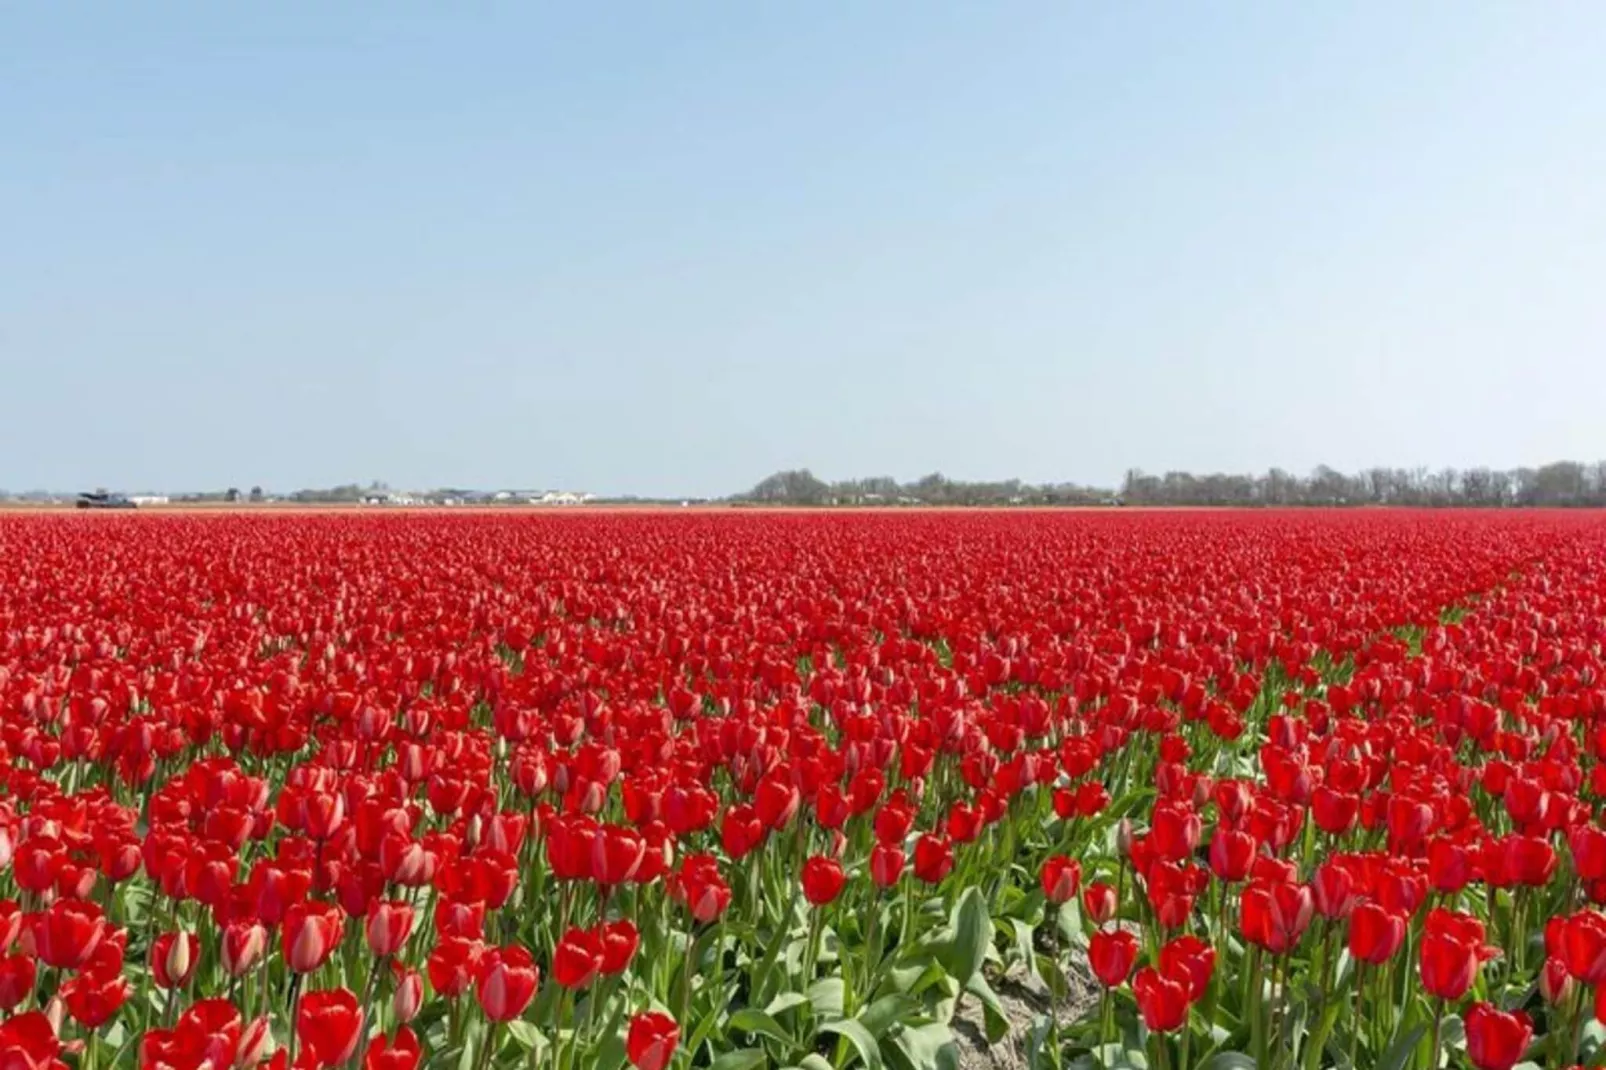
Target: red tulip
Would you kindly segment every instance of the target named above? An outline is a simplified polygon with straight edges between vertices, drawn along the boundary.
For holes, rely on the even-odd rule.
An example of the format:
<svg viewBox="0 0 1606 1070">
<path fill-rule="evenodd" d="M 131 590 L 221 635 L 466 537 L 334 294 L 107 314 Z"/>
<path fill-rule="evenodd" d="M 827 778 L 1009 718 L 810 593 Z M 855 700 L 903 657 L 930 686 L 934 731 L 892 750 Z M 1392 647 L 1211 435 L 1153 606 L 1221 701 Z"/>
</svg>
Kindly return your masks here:
<svg viewBox="0 0 1606 1070">
<path fill-rule="evenodd" d="M 1257 845 L 1254 837 L 1247 832 L 1226 828 L 1215 831 L 1210 844 L 1209 855 L 1211 870 L 1218 879 L 1226 883 L 1239 883 L 1247 877 L 1256 855 Z"/>
<path fill-rule="evenodd" d="M 220 946 L 220 957 L 226 973 L 231 977 L 240 977 L 252 969 L 267 947 L 267 932 L 261 925 L 253 921 L 235 921 L 228 924 L 223 928 Z"/>
<path fill-rule="evenodd" d="M 1594 986 L 1606 981 L 1606 916 L 1594 910 L 1582 910 L 1563 919 L 1560 931 L 1560 955 L 1572 976 L 1583 984 Z"/>
<path fill-rule="evenodd" d="M 751 806 L 744 804 L 737 804 L 728 809 L 721 823 L 721 844 L 732 860 L 739 861 L 762 843 L 766 833 L 762 820 Z"/>
<path fill-rule="evenodd" d="M 897 800 L 896 794 L 877 811 L 873 824 L 875 837 L 879 842 L 895 846 L 901 846 L 912 828 L 915 817 L 915 809 Z"/>
<path fill-rule="evenodd" d="M 392 1008 L 397 1020 L 402 1023 L 412 1022 L 421 1008 L 423 995 L 422 980 L 417 970 L 405 967 L 395 960 L 391 960 L 394 984 L 392 1002 Z"/>
<path fill-rule="evenodd" d="M 1390 960 L 1399 950 L 1403 943 L 1408 923 L 1404 916 L 1390 911 L 1375 902 L 1367 901 L 1355 907 L 1350 916 L 1348 938 L 1348 946 L 1354 958 L 1372 965 L 1380 965 Z"/>
<path fill-rule="evenodd" d="M 921 836 L 916 840 L 913 856 L 912 870 L 917 878 L 926 884 L 938 884 L 952 871 L 954 863 L 952 848 L 947 838 L 928 833 Z"/>
<path fill-rule="evenodd" d="M 771 775 L 760 781 L 754 800 L 755 811 L 765 827 L 770 830 L 778 830 L 787 826 L 797 811 L 800 803 L 800 795 L 795 786 Z"/>
<path fill-rule="evenodd" d="M 110 1020 L 120 1010 L 132 990 L 129 981 L 116 972 L 86 970 L 64 982 L 59 993 L 73 1019 L 88 1029 L 97 1029 Z"/>
<path fill-rule="evenodd" d="M 340 941 L 343 929 L 344 914 L 339 908 L 330 904 L 309 901 L 294 904 L 286 910 L 282 926 L 281 941 L 286 963 L 295 972 L 308 973 L 318 969 L 330 956 Z"/>
<path fill-rule="evenodd" d="M 448 998 L 456 998 L 466 991 L 475 976 L 478 959 L 483 948 L 479 941 L 457 936 L 442 936 L 437 942 L 426 963 L 426 967 L 433 991 Z"/>
<path fill-rule="evenodd" d="M 1595 824 L 1576 825 L 1567 832 L 1569 850 L 1579 878 L 1584 881 L 1596 881 L 1606 879 L 1606 830 Z"/>
<path fill-rule="evenodd" d="M 31 1011 L 0 1022 L 0 1053 L 4 1053 L 0 1066 L 4 1070 L 61 1070 L 63 1064 L 59 1060 L 62 1049 L 55 1027 L 43 1012 Z"/>
<path fill-rule="evenodd" d="M 845 883 L 845 874 L 837 860 L 816 854 L 806 861 L 801 872 L 801 881 L 805 897 L 809 903 L 816 907 L 824 906 L 834 901 L 840 893 Z"/>
<path fill-rule="evenodd" d="M 108 926 L 99 907 L 92 903 L 79 900 L 58 900 L 37 917 L 34 933 L 35 950 L 44 964 L 60 969 L 78 969 L 91 958 L 106 935 Z"/>
<path fill-rule="evenodd" d="M 1088 956 L 1092 972 L 1104 987 L 1116 987 L 1126 982 L 1136 961 L 1139 945 L 1137 937 L 1127 930 L 1101 931 L 1093 933 L 1089 943 Z"/>
<path fill-rule="evenodd" d="M 1452 1002 L 1460 999 L 1471 986 L 1481 962 L 1495 952 L 1485 946 L 1483 926 L 1468 914 L 1437 908 L 1430 912 L 1424 927 L 1420 956 L 1420 970 L 1423 987 L 1429 994 Z"/>
<path fill-rule="evenodd" d="M 151 966 L 154 983 L 163 989 L 183 987 L 189 980 L 200 954 L 200 941 L 194 933 L 161 933 L 154 939 L 151 954 Z"/>
<path fill-rule="evenodd" d="M 367 1049 L 363 1062 L 364 1070 L 416 1070 L 422 1057 L 422 1051 L 418 1039 L 410 1027 L 403 1025 L 396 1032 L 394 1038 L 388 1038 L 382 1034 L 374 1038 Z"/>
<path fill-rule="evenodd" d="M 1198 937 L 1188 934 L 1172 940 L 1161 948 L 1159 967 L 1162 975 L 1183 985 L 1189 1003 L 1201 999 L 1207 989 L 1214 970 L 1216 955 L 1214 947 Z"/>
<path fill-rule="evenodd" d="M 1151 826 L 1151 842 L 1157 857 L 1170 861 L 1179 862 L 1191 858 L 1199 843 L 1202 832 L 1202 822 L 1197 813 L 1188 808 L 1172 802 L 1160 802 L 1154 809 Z"/>
<path fill-rule="evenodd" d="M 1327 920 L 1337 920 L 1347 917 L 1354 908 L 1358 899 L 1355 889 L 1355 877 L 1349 868 L 1341 863 L 1329 860 L 1318 867 L 1311 883 L 1313 903 L 1317 911 Z"/>
<path fill-rule="evenodd" d="M 599 931 L 603 952 L 601 971 L 604 975 L 614 976 L 624 972 L 636 954 L 640 939 L 636 926 L 629 920 L 622 919 L 600 925 Z"/>
<path fill-rule="evenodd" d="M 444 898 L 437 902 L 434 919 L 437 933 L 442 936 L 458 936 L 476 940 L 484 937 L 485 902 L 466 902 Z"/>
<path fill-rule="evenodd" d="M 411 934 L 414 921 L 414 911 L 409 903 L 398 901 L 378 901 L 369 908 L 365 928 L 367 942 L 374 955 L 381 958 L 393 956 L 399 953 Z"/>
<path fill-rule="evenodd" d="M 1045 896 L 1051 904 L 1060 905 L 1075 897 L 1079 889 L 1081 874 L 1080 863 L 1062 855 L 1056 855 L 1049 858 L 1044 862 L 1040 872 L 1040 883 Z"/>
<path fill-rule="evenodd" d="M 1356 824 L 1359 814 L 1359 796 L 1335 790 L 1323 784 L 1315 789 L 1311 801 L 1313 819 L 1318 828 L 1329 835 L 1340 836 L 1349 832 Z"/>
<path fill-rule="evenodd" d="M 1502 841 L 1501 871 L 1506 883 L 1528 887 L 1542 887 L 1549 883 L 1557 868 L 1558 860 L 1554 849 L 1545 838 L 1534 836 L 1513 835 Z"/>
<path fill-rule="evenodd" d="M 1445 893 L 1457 893 L 1472 880 L 1474 873 L 1474 853 L 1465 846 L 1444 838 L 1433 841 L 1428 854 L 1428 881 L 1435 890 Z"/>
<path fill-rule="evenodd" d="M 1277 954 L 1285 953 L 1298 944 L 1314 914 L 1313 898 L 1309 886 L 1289 884 L 1268 884 L 1257 881 L 1247 886 L 1241 899 L 1242 929 L 1248 940 Z"/>
<path fill-rule="evenodd" d="M 615 825 L 606 825 L 593 839 L 592 873 L 595 880 L 605 886 L 617 886 L 632 880 L 645 858 L 646 842 L 640 833 L 631 828 Z"/>
<path fill-rule="evenodd" d="M 676 1050 L 679 1039 L 679 1030 L 674 1020 L 665 1014 L 657 1012 L 643 1012 L 631 1019 L 626 1044 L 627 1057 L 636 1070 L 665 1070 Z"/>
<path fill-rule="evenodd" d="M 1567 1002 L 1574 992 L 1575 983 L 1564 961 L 1555 957 L 1547 957 L 1540 972 L 1538 987 L 1544 999 L 1552 1005 L 1561 1005 Z"/>
<path fill-rule="evenodd" d="M 1152 967 L 1146 967 L 1138 972 L 1133 982 L 1133 991 L 1144 1023 L 1151 1032 L 1170 1032 L 1181 1028 L 1186 1021 L 1190 1004 L 1183 983 L 1165 977 Z"/>
<path fill-rule="evenodd" d="M 318 1067 L 332 1067 L 344 1063 L 355 1052 L 363 1019 L 356 996 L 344 988 L 330 990 L 319 990 L 305 993 L 300 997 L 295 1024 L 298 1039 Z"/>
<path fill-rule="evenodd" d="M 1487 1002 L 1480 1001 L 1472 1005 L 1464 1019 L 1468 1057 L 1477 1070 L 1510 1070 L 1523 1057 L 1533 1036 L 1532 1024 L 1526 1013 L 1503 1013 Z"/>
<path fill-rule="evenodd" d="M 27 955 L 18 954 L 0 958 L 0 1011 L 10 1012 L 32 994 L 36 980 L 35 960 Z"/>
<path fill-rule="evenodd" d="M 530 1003 L 538 986 L 539 973 L 528 950 L 520 946 L 487 949 L 478 957 L 476 994 L 481 1007 L 488 1019 L 494 1022 L 506 1022 L 518 1017 Z"/>
<path fill-rule="evenodd" d="M 560 940 L 553 954 L 552 977 L 560 986 L 572 990 L 588 986 L 600 971 L 603 963 L 603 951 L 602 942 L 594 932 L 572 927 Z"/>
<path fill-rule="evenodd" d="M 1116 890 L 1106 882 L 1095 881 L 1085 887 L 1082 894 L 1083 909 L 1086 916 L 1096 925 L 1102 925 L 1114 917 L 1118 908 Z"/>
<path fill-rule="evenodd" d="M 871 877 L 876 886 L 883 889 L 892 887 L 900 880 L 905 862 L 905 855 L 901 848 L 878 842 L 871 850 L 869 865 Z"/>
</svg>

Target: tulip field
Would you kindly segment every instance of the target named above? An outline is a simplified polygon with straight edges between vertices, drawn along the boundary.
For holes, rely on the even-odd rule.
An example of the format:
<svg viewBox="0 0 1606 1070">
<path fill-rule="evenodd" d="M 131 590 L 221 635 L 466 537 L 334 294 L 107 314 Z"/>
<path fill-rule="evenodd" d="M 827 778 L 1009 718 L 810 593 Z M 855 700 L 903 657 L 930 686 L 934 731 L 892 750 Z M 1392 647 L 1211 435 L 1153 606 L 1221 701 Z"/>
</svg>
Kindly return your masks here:
<svg viewBox="0 0 1606 1070">
<path fill-rule="evenodd" d="M 1278 1068 L 1570 1067 L 1606 1064 L 1606 518 L 1589 512 L 1353 511 L 644 511 L 0 515 L 0 1070 L 325 1070 L 759 1070 L 959 1070 L 960 1066 Z"/>
</svg>

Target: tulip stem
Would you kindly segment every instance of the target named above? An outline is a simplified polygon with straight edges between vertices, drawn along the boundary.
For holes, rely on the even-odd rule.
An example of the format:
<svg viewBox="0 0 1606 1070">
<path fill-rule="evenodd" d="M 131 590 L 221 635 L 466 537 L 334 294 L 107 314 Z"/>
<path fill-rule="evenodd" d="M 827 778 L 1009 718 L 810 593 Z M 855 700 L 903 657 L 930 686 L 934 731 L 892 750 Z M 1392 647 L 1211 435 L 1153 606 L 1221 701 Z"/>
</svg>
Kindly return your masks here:
<svg viewBox="0 0 1606 1070">
<path fill-rule="evenodd" d="M 688 1021 L 690 1003 L 692 972 L 692 953 L 696 939 L 695 921 L 692 927 L 688 929 L 683 964 L 683 968 L 680 1021 L 684 1022 Z"/>
<path fill-rule="evenodd" d="M 1442 997 L 1436 1000 L 1430 1051 L 1429 1070 L 1437 1070 L 1440 1060 L 1441 1028 L 1444 1011 L 1445 1002 Z"/>
<path fill-rule="evenodd" d="M 1362 994 L 1364 990 L 1365 970 L 1365 962 L 1357 958 L 1355 966 L 1354 1019 L 1350 1040 L 1350 1056 L 1349 1063 L 1351 1070 L 1357 1067 L 1358 1045 L 1361 1023 L 1365 1020 L 1362 1016 Z"/>
<path fill-rule="evenodd" d="M 289 1025 L 288 1062 L 291 1067 L 296 1064 L 298 1025 L 297 1020 L 301 983 L 303 975 L 299 973 L 292 973 L 289 984 Z"/>
<path fill-rule="evenodd" d="M 1576 1062 L 1585 1020 L 1584 1009 L 1584 989 L 1582 984 L 1575 984 L 1571 1000 L 1572 1018 L 1571 1041 L 1561 1065 L 1571 1065 Z"/>
<path fill-rule="evenodd" d="M 868 1003 L 871 995 L 870 988 L 874 971 L 878 964 L 879 952 L 876 942 L 878 935 L 876 926 L 880 910 L 872 892 L 869 910 L 870 916 L 867 926 L 863 979 L 860 992 L 855 993 L 854 1004 L 859 1005 Z"/>
<path fill-rule="evenodd" d="M 1110 1061 L 1108 1051 L 1110 1043 L 1110 1025 L 1109 1020 L 1110 998 L 1110 987 L 1102 986 L 1100 1010 L 1100 1029 L 1099 1034 L 1100 1040 L 1099 1063 L 1105 1070 L 1109 1070 Z"/>
<path fill-rule="evenodd" d="M 354 1070 L 362 1065 L 368 1042 L 369 1023 L 368 1016 L 378 978 L 387 961 L 385 957 L 381 956 L 375 958 L 369 974 L 359 1009 L 359 1031 L 358 1042 L 349 1065 Z"/>
<path fill-rule="evenodd" d="M 805 989 L 811 984 L 818 957 L 818 944 L 821 938 L 822 918 L 823 908 L 815 907 L 812 911 L 810 921 L 810 933 L 808 943 L 805 950 L 805 957 L 802 981 Z"/>
<path fill-rule="evenodd" d="M 494 1050 L 497 1033 L 498 1021 L 492 1020 L 488 1022 L 484 1043 L 479 1062 L 479 1070 L 485 1070 L 490 1065 L 491 1055 Z"/>
<path fill-rule="evenodd" d="M 1266 1046 L 1263 994 L 1264 987 L 1261 972 L 1261 951 L 1257 946 L 1251 954 L 1251 963 L 1248 975 L 1248 990 L 1245 1002 L 1245 1013 L 1249 1016 L 1251 1031 L 1251 1045 L 1257 1067 L 1266 1064 Z"/>
</svg>

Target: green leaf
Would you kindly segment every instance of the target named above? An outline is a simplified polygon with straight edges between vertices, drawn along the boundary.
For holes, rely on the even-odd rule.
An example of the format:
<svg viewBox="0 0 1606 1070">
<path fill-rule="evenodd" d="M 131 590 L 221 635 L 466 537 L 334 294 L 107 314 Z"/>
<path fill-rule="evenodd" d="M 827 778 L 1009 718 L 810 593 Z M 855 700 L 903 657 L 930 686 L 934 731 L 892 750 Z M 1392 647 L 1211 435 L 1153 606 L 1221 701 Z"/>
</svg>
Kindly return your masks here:
<svg viewBox="0 0 1606 1070">
<path fill-rule="evenodd" d="M 1606 1025 L 1591 1016 L 1582 1029 L 1579 1055 L 1587 1066 L 1593 1061 L 1595 1056 L 1606 1042 Z"/>
<path fill-rule="evenodd" d="M 862 1010 L 856 1018 L 870 1034 L 878 1040 L 883 1037 L 890 1028 L 917 1006 L 916 1001 L 900 993 L 894 993 L 883 997 Z"/>
<path fill-rule="evenodd" d="M 1035 930 L 1033 926 L 1018 918 L 1011 918 L 1010 922 L 1015 938 L 1015 952 L 1024 964 L 1030 983 L 1035 986 L 1043 984 L 1044 980 L 1039 970 L 1033 940 Z"/>
<path fill-rule="evenodd" d="M 1068 1064 L 1067 1070 L 1147 1070 L 1148 1064 L 1146 1054 L 1139 1049 L 1128 1049 L 1119 1044 L 1112 1044 L 1099 1045 L 1092 1053 L 1080 1056 Z"/>
<path fill-rule="evenodd" d="M 1459 1014 L 1450 1014 L 1445 1016 L 1442 1022 L 1440 1032 L 1440 1042 L 1444 1050 L 1457 1050 L 1465 1047 L 1467 1037 L 1464 1021 Z"/>
<path fill-rule="evenodd" d="M 865 1066 L 865 1070 L 882 1070 L 882 1058 L 877 1041 L 858 1020 L 844 1019 L 822 1025 L 819 1032 L 823 1034 L 836 1034 L 848 1039 L 858 1053 Z"/>
<path fill-rule="evenodd" d="M 1054 1024 L 1049 1015 L 1041 1015 L 1035 1018 L 1028 1031 L 1026 1049 L 1028 1070 L 1044 1070 L 1044 1067 L 1058 1061 L 1060 1052 L 1049 1052 L 1050 1037 Z"/>
<path fill-rule="evenodd" d="M 948 973 L 963 986 L 976 976 L 980 969 L 992 940 L 993 928 L 986 901 L 979 888 L 973 886 L 964 893 L 955 909 L 952 936 L 939 953 L 939 957 Z"/>
<path fill-rule="evenodd" d="M 817 1053 L 811 1053 L 803 1058 L 800 1062 L 801 1070 L 834 1070 L 829 1061 L 823 1056 Z"/>
<path fill-rule="evenodd" d="M 948 1026 L 938 1023 L 903 1028 L 889 1046 L 898 1061 L 907 1061 L 908 1066 L 902 1070 L 959 1070 L 959 1054 L 953 1033 Z"/>
<path fill-rule="evenodd" d="M 543 1045 L 543 1039 L 534 1024 L 521 1019 L 516 1019 L 506 1023 L 507 1030 L 517 1044 L 526 1051 L 531 1051 Z"/>
<path fill-rule="evenodd" d="M 1411 1059 L 1418 1044 L 1426 1033 L 1426 1024 L 1419 1024 L 1402 1036 L 1398 1038 L 1392 1046 L 1380 1056 L 1375 1066 L 1375 1070 L 1402 1070 Z"/>
<path fill-rule="evenodd" d="M 997 1044 L 1008 1034 L 1010 1027 L 1006 1013 L 1000 999 L 982 974 L 978 973 L 966 984 L 965 989 L 979 998 L 982 1004 L 985 1030 L 989 1043 Z"/>
<path fill-rule="evenodd" d="M 767 1058 L 763 1050 L 758 1048 L 748 1048 L 725 1053 L 713 1061 L 710 1070 L 751 1070 L 764 1064 Z"/>
<path fill-rule="evenodd" d="M 627 1048 L 625 1038 L 616 1031 L 608 1034 L 595 1046 L 596 1056 L 590 1070 L 622 1070 L 628 1058 Z"/>
<path fill-rule="evenodd" d="M 743 1008 L 730 1015 L 727 1025 L 729 1029 L 766 1037 L 780 1043 L 787 1048 L 795 1046 L 795 1042 L 789 1033 L 769 1014 L 755 1008 Z"/>
<path fill-rule="evenodd" d="M 777 1016 L 799 1006 L 808 1005 L 809 999 L 805 994 L 789 990 L 778 995 L 764 1009 L 765 1013 L 771 1016 Z"/>
<path fill-rule="evenodd" d="M 1199 1070 L 1255 1070 L 1256 1063 L 1252 1057 L 1238 1052 L 1219 1052 L 1200 1065 Z"/>
<path fill-rule="evenodd" d="M 839 1019 L 844 1016 L 845 984 L 841 977 L 827 977 L 815 982 L 807 991 L 808 1000 L 818 1016 L 828 1019 Z"/>
</svg>

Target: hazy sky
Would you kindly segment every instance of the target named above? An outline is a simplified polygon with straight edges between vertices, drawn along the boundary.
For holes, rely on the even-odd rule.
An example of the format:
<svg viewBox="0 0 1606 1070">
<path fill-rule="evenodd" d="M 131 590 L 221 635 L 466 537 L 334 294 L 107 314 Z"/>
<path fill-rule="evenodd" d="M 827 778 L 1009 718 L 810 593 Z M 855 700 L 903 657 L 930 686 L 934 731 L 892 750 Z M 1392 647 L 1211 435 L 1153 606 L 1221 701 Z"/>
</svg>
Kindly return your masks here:
<svg viewBox="0 0 1606 1070">
<path fill-rule="evenodd" d="M 77 3 L 37 0 L 0 11 L 0 488 L 292 488 L 382 477 L 397 486 L 558 486 L 609 492 L 724 494 L 791 465 L 831 478 L 874 474 L 1114 481 L 1127 466 L 1205 470 L 1541 462 L 1606 458 L 1606 3 L 771 3 L 765 4 Z"/>
</svg>

